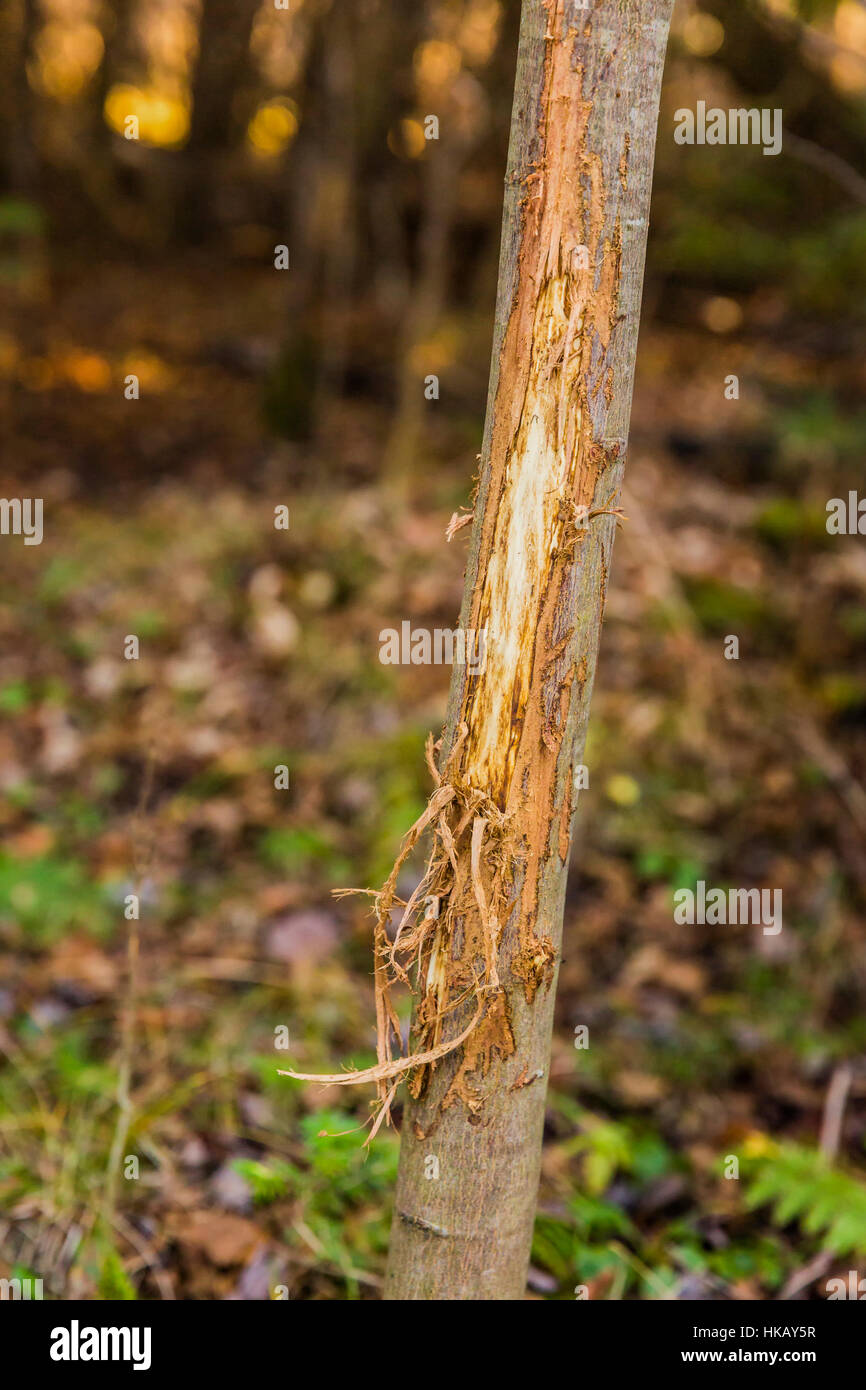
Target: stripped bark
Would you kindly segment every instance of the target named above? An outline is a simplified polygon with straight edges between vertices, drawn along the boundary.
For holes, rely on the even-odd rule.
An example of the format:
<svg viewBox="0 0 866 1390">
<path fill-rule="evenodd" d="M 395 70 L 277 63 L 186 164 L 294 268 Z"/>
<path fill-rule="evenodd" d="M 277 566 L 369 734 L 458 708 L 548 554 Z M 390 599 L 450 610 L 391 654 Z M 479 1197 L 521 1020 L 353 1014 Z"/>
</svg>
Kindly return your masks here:
<svg viewBox="0 0 866 1390">
<path fill-rule="evenodd" d="M 628 433 L 660 84 L 673 0 L 523 0 L 488 409 L 461 623 L 466 630 L 486 630 L 486 668 L 477 676 L 455 665 L 437 792 L 441 868 L 448 861 L 447 889 L 436 927 L 418 934 L 421 996 L 413 1023 L 413 1051 L 425 1053 L 464 1033 L 477 1011 L 479 1020 L 460 1046 L 415 1072 L 405 1113 L 386 1295 L 392 1299 L 506 1299 L 523 1297 L 536 1198 L 566 875 L 576 802 L 575 776 L 582 757 Z"/>
</svg>

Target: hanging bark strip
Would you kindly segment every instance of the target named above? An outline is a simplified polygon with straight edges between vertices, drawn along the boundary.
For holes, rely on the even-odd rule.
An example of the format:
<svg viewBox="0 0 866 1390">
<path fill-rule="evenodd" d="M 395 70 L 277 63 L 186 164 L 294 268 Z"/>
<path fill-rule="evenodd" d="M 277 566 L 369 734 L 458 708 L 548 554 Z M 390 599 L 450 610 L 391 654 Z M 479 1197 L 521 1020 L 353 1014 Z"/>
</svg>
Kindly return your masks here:
<svg viewBox="0 0 866 1390">
<path fill-rule="evenodd" d="M 486 634 L 486 667 L 476 676 L 455 665 L 437 786 L 426 817 L 436 837 L 427 875 L 401 940 L 419 966 L 411 1052 L 426 1058 L 413 1072 L 404 1122 L 386 1296 L 395 1299 L 503 1299 L 523 1297 L 535 1207 L 566 874 L 575 808 L 575 776 L 582 757 L 628 433 L 660 85 L 673 0 L 524 0 L 509 158 L 490 391 L 461 625 Z M 393 902 L 395 874 L 380 897 L 378 977 L 396 952 L 384 942 L 383 907 Z M 416 914 L 420 896 L 436 896 L 438 917 Z M 389 1042 L 379 1053 L 385 1076 L 393 1076 Z"/>
</svg>

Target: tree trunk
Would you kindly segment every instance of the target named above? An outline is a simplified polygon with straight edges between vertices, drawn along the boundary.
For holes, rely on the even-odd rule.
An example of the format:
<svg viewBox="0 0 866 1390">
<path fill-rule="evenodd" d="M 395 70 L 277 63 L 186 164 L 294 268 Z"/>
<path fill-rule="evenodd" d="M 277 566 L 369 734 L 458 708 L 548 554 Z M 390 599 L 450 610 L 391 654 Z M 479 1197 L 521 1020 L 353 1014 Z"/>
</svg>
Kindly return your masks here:
<svg viewBox="0 0 866 1390">
<path fill-rule="evenodd" d="M 446 291 L 449 245 L 452 233 L 461 163 L 465 156 L 457 137 L 452 137 L 442 150 L 434 146 L 426 155 L 423 206 L 419 251 L 419 268 L 413 284 L 409 287 L 407 308 L 402 328 L 398 367 L 398 399 L 383 457 L 382 476 L 390 491 L 404 496 L 409 487 L 427 408 L 424 396 L 425 368 L 417 359 L 418 347 L 426 342 L 439 322 Z"/>
<path fill-rule="evenodd" d="M 249 112 L 252 85 L 250 42 L 260 0 L 203 0 L 199 24 L 199 46 L 192 79 L 192 109 L 189 139 L 183 151 L 183 202 L 178 211 L 178 224 L 184 235 L 194 240 L 202 238 L 212 227 L 220 161 L 231 147 L 234 132 L 242 129 Z"/>
<path fill-rule="evenodd" d="M 97 145 L 110 147 L 111 131 L 104 117 L 104 109 L 106 100 L 113 85 L 129 78 L 136 46 L 135 31 L 136 7 L 133 0 L 110 0 L 102 6 L 102 19 L 103 55 L 94 83 L 91 99 L 93 103 L 94 127 L 97 133 Z"/>
<path fill-rule="evenodd" d="M 398 397 L 383 455 L 382 478 L 392 496 L 404 502 L 418 463 L 417 454 L 429 405 L 425 400 L 424 384 L 428 369 L 418 357 L 438 326 L 446 297 L 449 272 L 449 254 L 457 210 L 460 175 L 477 135 L 462 130 L 455 93 L 460 74 L 452 74 L 422 94 L 420 88 L 415 95 L 421 110 L 435 114 L 441 123 L 441 138 L 427 144 L 422 165 L 422 186 L 416 272 L 408 286 L 398 351 Z M 425 32 L 429 38 L 436 32 L 433 23 L 436 6 L 429 5 Z"/>
<path fill-rule="evenodd" d="M 37 147 L 36 121 L 37 103 L 27 75 L 27 65 L 33 60 L 36 40 L 42 23 L 42 14 L 35 0 L 19 0 L 18 7 L 7 7 L 0 19 L 0 127 L 4 136 L 2 157 L 6 181 L 11 192 L 21 197 L 36 197 L 40 182 L 40 153 Z"/>
<path fill-rule="evenodd" d="M 195 154 L 223 150 L 229 145 L 235 126 L 242 124 L 236 104 L 245 96 L 249 102 L 249 93 L 243 89 L 250 80 L 250 40 L 260 0 L 203 0 L 199 28 L 199 45 L 192 83 L 193 106 L 188 150 Z"/>
<path fill-rule="evenodd" d="M 460 627 L 486 634 L 486 664 L 481 675 L 455 664 L 432 816 L 451 867 L 433 935 L 420 937 L 422 993 L 413 1022 L 413 1047 L 426 1052 L 475 1025 L 463 1044 L 413 1074 L 404 1122 L 386 1294 L 390 1299 L 520 1299 L 524 1294 L 536 1199 L 566 877 L 576 800 L 575 784 L 583 750 L 629 425 L 659 93 L 673 0 L 524 0 L 508 166 L 494 344 L 481 470 Z"/>
</svg>

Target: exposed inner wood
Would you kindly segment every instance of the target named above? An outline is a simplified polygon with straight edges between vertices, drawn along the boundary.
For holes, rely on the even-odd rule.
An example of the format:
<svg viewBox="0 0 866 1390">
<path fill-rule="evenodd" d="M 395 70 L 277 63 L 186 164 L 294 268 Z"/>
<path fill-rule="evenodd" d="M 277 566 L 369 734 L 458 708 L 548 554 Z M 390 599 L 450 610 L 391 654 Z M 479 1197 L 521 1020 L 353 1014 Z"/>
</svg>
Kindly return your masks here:
<svg viewBox="0 0 866 1390">
<path fill-rule="evenodd" d="M 524 0 L 506 198 L 491 384 L 461 626 L 486 633 L 486 667 L 479 675 L 455 667 L 436 795 L 447 797 L 436 831 L 443 890 L 438 920 L 419 938 L 421 995 L 413 1023 L 412 1047 L 429 1052 L 440 1040 L 460 1035 L 481 1004 L 474 1028 L 458 1046 L 415 1074 L 402 1133 L 401 1162 L 388 1280 L 389 1295 L 400 1298 L 522 1297 L 534 1206 L 567 863 L 576 804 L 575 770 L 582 756 L 627 439 L 658 99 L 672 0 L 597 0 L 585 11 L 569 0 Z M 423 1162 L 431 1152 L 439 1158 L 440 1180 L 426 1181 Z"/>
</svg>

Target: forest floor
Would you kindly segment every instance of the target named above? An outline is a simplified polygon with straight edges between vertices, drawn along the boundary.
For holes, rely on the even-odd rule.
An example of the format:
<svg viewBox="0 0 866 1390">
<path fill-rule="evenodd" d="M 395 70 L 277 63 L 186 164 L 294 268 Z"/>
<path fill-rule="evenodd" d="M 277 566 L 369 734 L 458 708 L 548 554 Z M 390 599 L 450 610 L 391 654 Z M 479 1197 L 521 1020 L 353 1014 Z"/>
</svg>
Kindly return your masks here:
<svg viewBox="0 0 866 1390">
<path fill-rule="evenodd" d="M 430 791 L 423 740 L 444 721 L 447 669 L 379 664 L 381 629 L 456 625 L 468 531 L 444 542 L 450 514 L 469 500 L 481 436 L 484 366 L 471 404 L 430 403 L 406 513 L 398 513 L 379 476 L 391 409 L 386 395 L 351 395 L 329 407 L 319 436 L 306 446 L 277 440 L 263 425 L 264 372 L 286 329 L 271 272 L 213 266 L 204 255 L 174 268 L 69 262 L 15 314 L 0 341 L 0 408 L 11 423 L 4 495 L 45 497 L 44 543 L 3 540 L 0 622 L 0 1195 L 4 1265 L 41 1274 L 51 1297 L 268 1298 L 281 1285 L 294 1300 L 377 1297 L 382 1280 L 398 1139 L 382 1132 L 367 1155 L 354 1129 L 369 1115 L 369 1093 L 297 1084 L 276 1074 L 284 1066 L 327 1072 L 375 1058 L 369 903 L 331 890 L 379 886 Z M 866 1250 L 866 964 L 862 907 L 866 871 L 866 551 L 860 538 L 826 534 L 825 500 L 856 485 L 866 419 L 818 384 L 823 369 L 777 334 L 761 342 L 651 318 L 641 338 L 630 457 L 585 760 L 590 771 L 568 897 L 531 1296 L 655 1299 L 817 1297 Z M 676 925 L 672 892 L 702 879 L 709 885 L 782 889 L 784 928 Z M 490 325 L 468 328 L 464 359 L 485 364 Z M 740 401 L 724 399 L 727 373 L 740 374 Z M 141 899 L 140 922 L 124 920 L 128 894 Z M 118 1153 L 125 1162 L 115 1191 L 105 1175 Z M 124 399 L 127 375 L 140 377 L 140 400 Z M 274 789 L 275 766 L 289 767 L 289 790 Z M 123 659 L 127 636 L 139 637 L 139 659 Z M 279 505 L 289 506 L 289 530 L 273 528 Z M 130 932 L 139 967 L 130 991 Z"/>
</svg>

